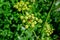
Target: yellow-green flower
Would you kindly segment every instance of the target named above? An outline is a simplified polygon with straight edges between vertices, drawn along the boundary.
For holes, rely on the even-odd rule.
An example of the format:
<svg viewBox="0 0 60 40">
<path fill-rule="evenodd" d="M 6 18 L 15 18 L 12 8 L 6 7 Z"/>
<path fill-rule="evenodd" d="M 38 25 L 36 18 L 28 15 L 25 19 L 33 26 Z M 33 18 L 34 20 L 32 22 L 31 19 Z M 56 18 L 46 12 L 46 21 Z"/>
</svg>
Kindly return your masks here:
<svg viewBox="0 0 60 40">
<path fill-rule="evenodd" d="M 34 14 L 31 14 L 32 19 L 36 18 L 34 16 Z"/>
<path fill-rule="evenodd" d="M 34 16 L 34 14 L 30 14 L 33 16 Z"/>
<path fill-rule="evenodd" d="M 35 14 L 31 14 L 28 12 L 24 12 L 26 13 L 24 17 L 24 15 L 20 16 L 21 19 L 24 26 L 27 28 L 30 27 L 35 27 L 36 24 L 40 22 L 41 23 L 42 23 L 42 19 L 38 19 L 38 18 L 33 15 Z M 26 25 L 24 25 L 24 24 L 25 24 Z M 29 26 L 28 27 L 28 25 L 29 25 Z"/>
<path fill-rule="evenodd" d="M 22 19 L 25 17 L 21 16 L 19 17 Z"/>
<path fill-rule="evenodd" d="M 24 1 L 20 1 L 20 4 L 23 5 L 24 5 Z"/>
<path fill-rule="evenodd" d="M 15 6 L 13 7 L 18 9 L 18 6 L 17 5 L 13 5 Z"/>
<path fill-rule="evenodd" d="M 31 15 L 27 16 L 30 18 L 31 18 Z"/>
<path fill-rule="evenodd" d="M 14 5 L 14 8 L 18 9 L 18 11 L 25 11 L 25 10 L 29 11 L 30 9 L 30 7 L 28 7 L 29 5 L 28 6 L 29 2 L 25 2 L 21 0 L 20 2 L 16 3 L 16 5 Z M 22 10 L 19 10 L 20 9 Z"/>
<path fill-rule="evenodd" d="M 30 8 L 26 8 L 26 10 L 30 10 Z"/>
<path fill-rule="evenodd" d="M 34 24 L 37 24 L 36 20 L 35 22 L 34 20 Z"/>
<path fill-rule="evenodd" d="M 30 20 L 28 23 L 29 24 L 31 24 Z"/>
<path fill-rule="evenodd" d="M 25 3 L 23 7 L 27 7 L 27 5 Z"/>
<path fill-rule="evenodd" d="M 29 26 L 27 25 L 25 25 L 26 30 Z"/>
<path fill-rule="evenodd" d="M 53 32 L 53 28 L 51 28 L 50 23 L 49 25 L 46 21 L 45 26 L 45 32 L 46 32 L 48 36 L 52 34 Z"/>
<path fill-rule="evenodd" d="M 27 21 L 25 20 L 21 21 L 24 23 Z"/>
<path fill-rule="evenodd" d="M 22 10 L 25 10 L 27 8 L 22 8 Z"/>
<path fill-rule="evenodd" d="M 19 5 L 19 2 L 16 4 Z"/>
<path fill-rule="evenodd" d="M 28 18 L 26 15 L 25 17 L 26 21 Z"/>
<path fill-rule="evenodd" d="M 32 24 L 31 23 L 31 27 L 34 27 L 36 25 Z"/>
<path fill-rule="evenodd" d="M 42 19 L 39 19 L 38 22 L 41 23 L 43 22 Z"/>
<path fill-rule="evenodd" d="M 38 18 L 36 16 L 36 21 L 38 21 Z"/>
<path fill-rule="evenodd" d="M 29 2 L 26 2 L 26 4 L 29 4 Z"/>
<path fill-rule="evenodd" d="M 21 11 L 21 8 L 18 8 L 18 11 Z"/>
<path fill-rule="evenodd" d="M 30 5 L 27 7 L 31 8 L 33 6 Z"/>
</svg>

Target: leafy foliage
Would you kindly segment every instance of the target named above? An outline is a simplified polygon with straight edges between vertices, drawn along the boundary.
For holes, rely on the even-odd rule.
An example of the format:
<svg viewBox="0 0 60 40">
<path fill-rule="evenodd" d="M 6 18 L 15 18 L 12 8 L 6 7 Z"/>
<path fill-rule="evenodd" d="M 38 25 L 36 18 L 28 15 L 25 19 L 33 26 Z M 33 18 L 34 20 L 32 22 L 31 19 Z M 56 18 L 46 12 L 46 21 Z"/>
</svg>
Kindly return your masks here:
<svg viewBox="0 0 60 40">
<path fill-rule="evenodd" d="M 59 12 L 60 8 L 59 10 L 60 2 L 57 6 L 56 2 L 57 4 L 56 0 L 0 0 L 0 40 L 56 40 L 58 36 L 59 34 L 60 36 L 60 31 L 59 33 L 60 29 L 60 18 L 59 20 L 60 16 L 60 10 Z"/>
</svg>

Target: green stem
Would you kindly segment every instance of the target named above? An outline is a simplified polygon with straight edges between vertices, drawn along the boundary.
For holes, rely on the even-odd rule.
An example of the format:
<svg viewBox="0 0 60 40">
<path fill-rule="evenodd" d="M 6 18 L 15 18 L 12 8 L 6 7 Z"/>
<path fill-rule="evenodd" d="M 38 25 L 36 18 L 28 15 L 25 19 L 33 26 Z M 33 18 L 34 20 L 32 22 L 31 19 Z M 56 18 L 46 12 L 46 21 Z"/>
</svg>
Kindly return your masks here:
<svg viewBox="0 0 60 40">
<path fill-rule="evenodd" d="M 55 0 L 54 0 L 50 10 L 48 13 L 47 18 L 45 22 L 47 22 L 50 17 L 50 14 L 53 6 L 55 2 Z"/>
</svg>

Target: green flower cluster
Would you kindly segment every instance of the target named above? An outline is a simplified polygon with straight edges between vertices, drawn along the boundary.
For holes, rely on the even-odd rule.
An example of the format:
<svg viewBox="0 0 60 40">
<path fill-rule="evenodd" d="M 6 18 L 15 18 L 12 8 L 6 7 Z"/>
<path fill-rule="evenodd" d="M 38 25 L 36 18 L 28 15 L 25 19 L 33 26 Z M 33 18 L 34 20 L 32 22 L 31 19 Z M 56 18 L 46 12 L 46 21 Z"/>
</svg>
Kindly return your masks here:
<svg viewBox="0 0 60 40">
<path fill-rule="evenodd" d="M 29 14 L 27 11 L 24 17 L 24 15 L 20 16 L 21 21 L 22 19 L 22 24 L 26 27 L 24 28 L 35 27 L 36 24 L 38 23 L 42 23 L 43 22 L 42 19 L 40 19 L 34 16 L 34 14 Z"/>
<path fill-rule="evenodd" d="M 52 31 L 55 29 L 51 28 L 51 25 L 46 22 L 45 24 L 45 28 L 44 29 L 48 37 L 49 36 L 54 32 Z"/>
<path fill-rule="evenodd" d="M 21 2 L 17 2 L 14 6 L 14 8 L 18 9 L 18 11 L 29 11 L 31 9 L 31 5 L 29 5 L 29 2 L 19 1 Z"/>
</svg>

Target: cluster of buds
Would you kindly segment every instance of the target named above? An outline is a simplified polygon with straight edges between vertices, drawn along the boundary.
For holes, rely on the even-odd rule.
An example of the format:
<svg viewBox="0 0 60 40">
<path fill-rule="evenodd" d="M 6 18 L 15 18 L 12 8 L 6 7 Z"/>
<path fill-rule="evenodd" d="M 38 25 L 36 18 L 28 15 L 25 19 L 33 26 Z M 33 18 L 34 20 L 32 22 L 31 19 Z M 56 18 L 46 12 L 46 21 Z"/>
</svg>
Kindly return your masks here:
<svg viewBox="0 0 60 40">
<path fill-rule="evenodd" d="M 34 27 L 36 27 L 34 26 L 38 23 L 42 23 L 43 22 L 42 19 L 40 19 L 34 16 L 34 14 L 29 14 L 31 13 L 26 12 L 25 17 L 24 15 L 20 16 L 21 21 L 22 19 L 22 24 L 24 24 L 25 28 Z"/>
<path fill-rule="evenodd" d="M 19 12 L 22 11 L 26 11 L 24 10 L 29 11 L 31 9 L 31 5 L 29 5 L 29 2 L 27 2 L 21 1 L 17 3 L 14 5 L 14 9 L 15 7 Z"/>
<path fill-rule="evenodd" d="M 36 0 L 27 0 L 34 3 Z"/>
<path fill-rule="evenodd" d="M 45 28 L 44 29 L 48 37 L 49 36 L 54 32 L 52 31 L 54 30 L 51 26 L 51 25 L 46 22 L 45 24 Z"/>
</svg>

